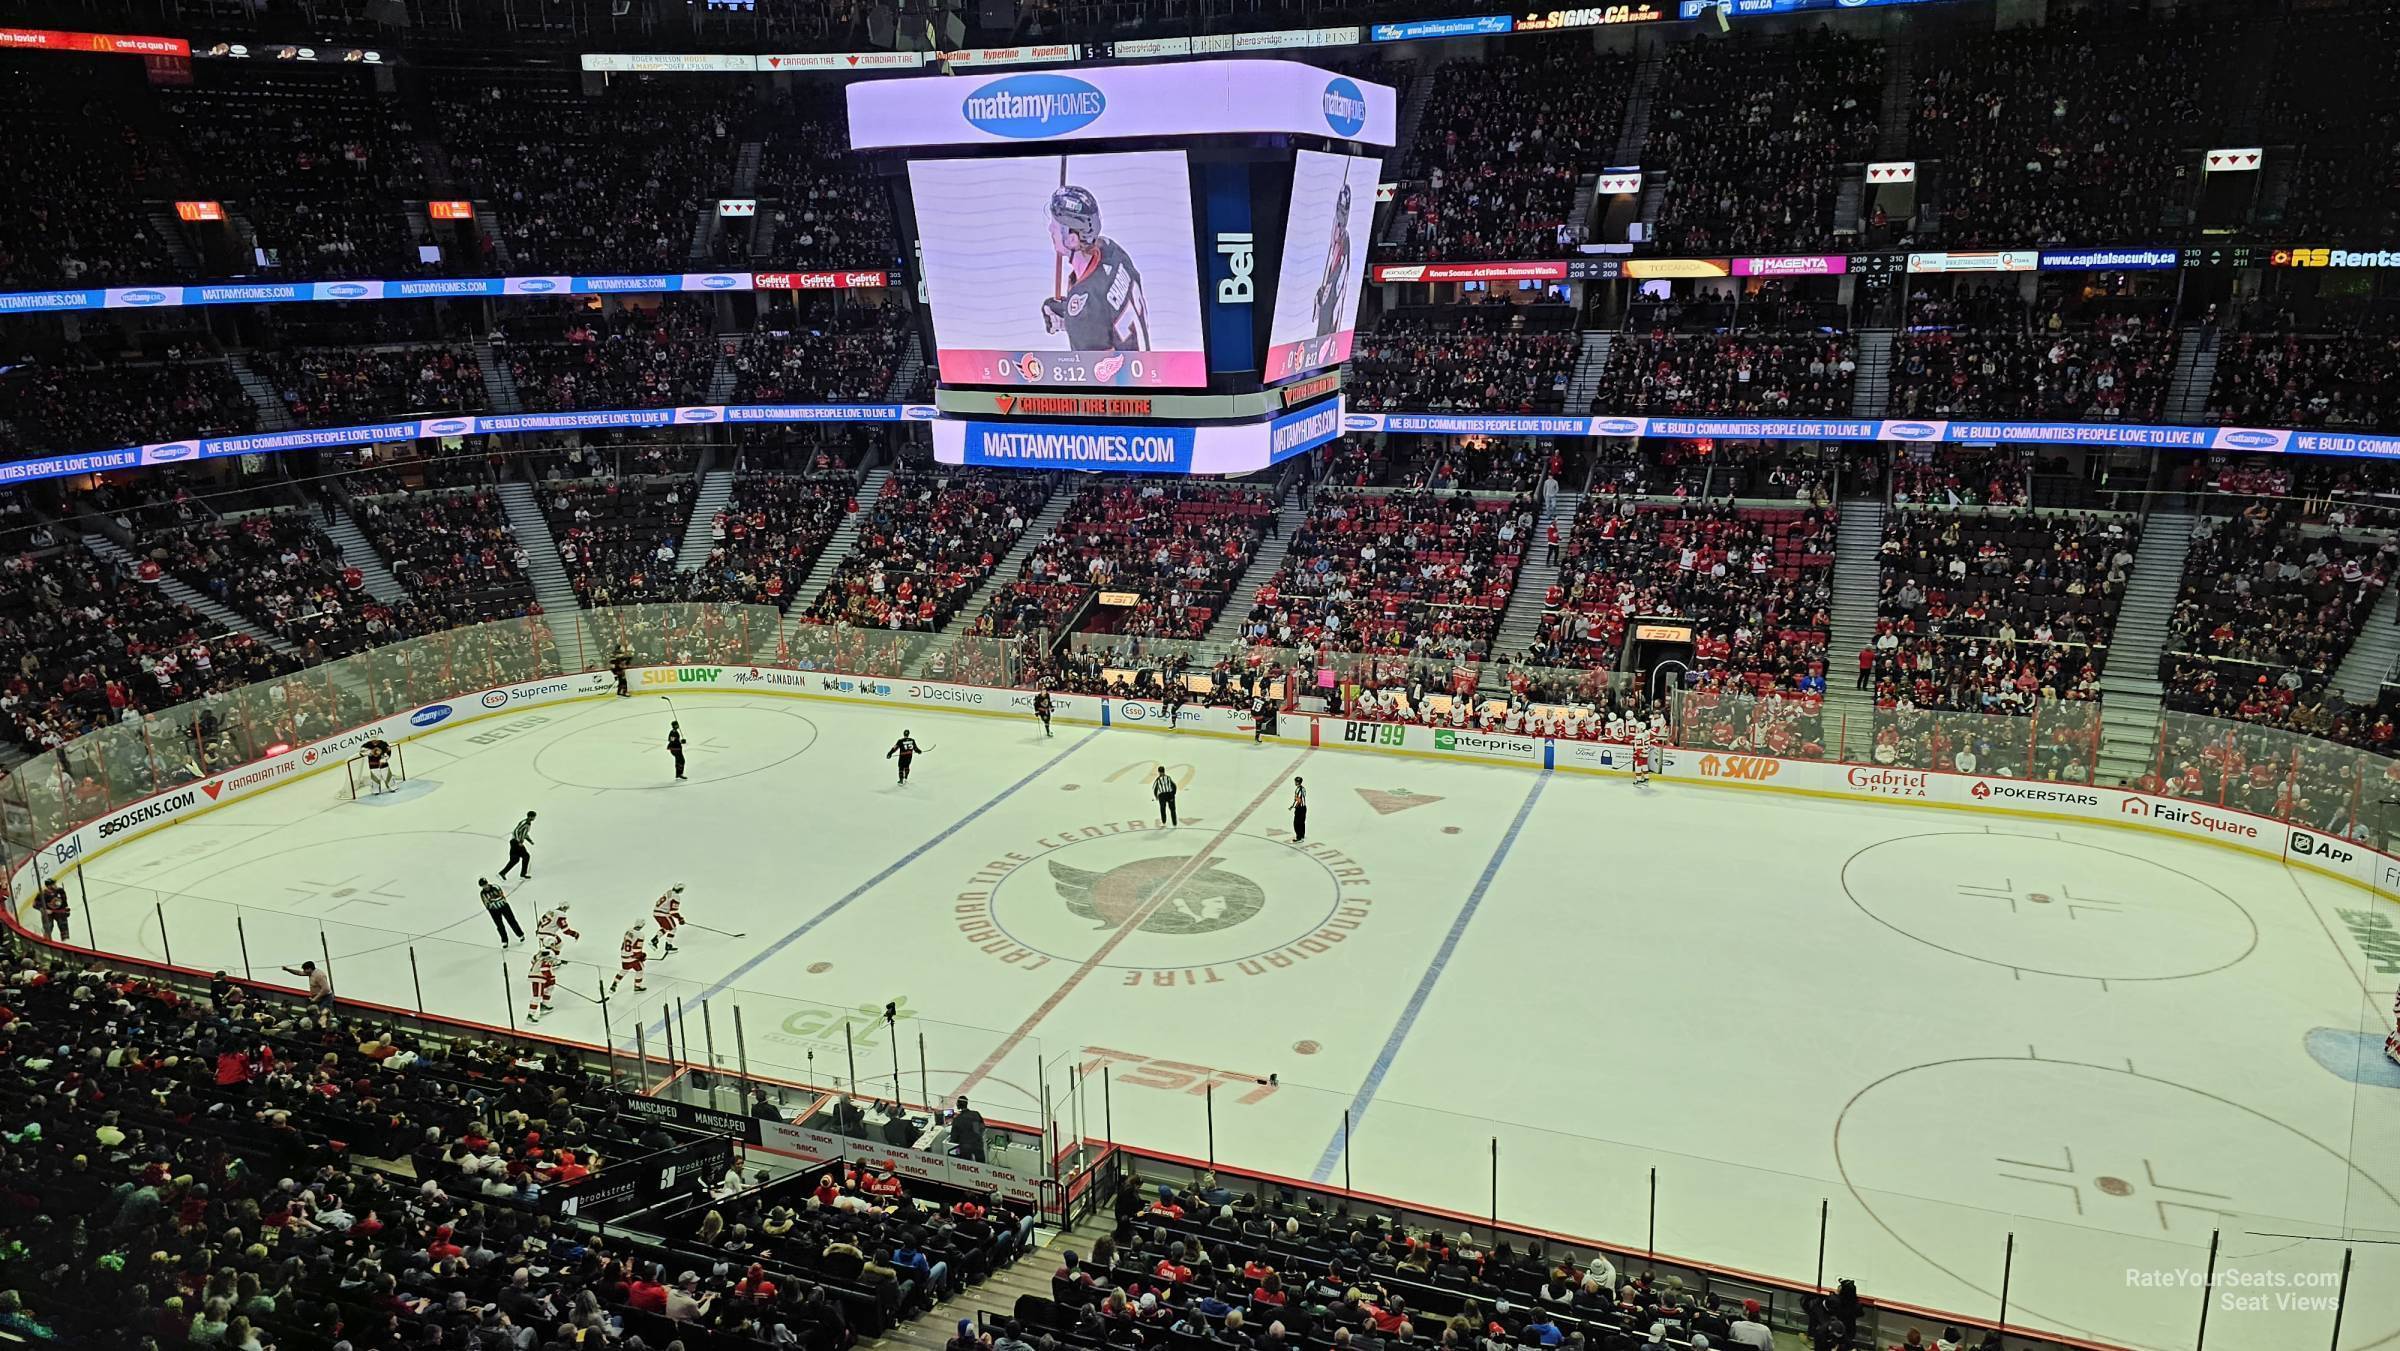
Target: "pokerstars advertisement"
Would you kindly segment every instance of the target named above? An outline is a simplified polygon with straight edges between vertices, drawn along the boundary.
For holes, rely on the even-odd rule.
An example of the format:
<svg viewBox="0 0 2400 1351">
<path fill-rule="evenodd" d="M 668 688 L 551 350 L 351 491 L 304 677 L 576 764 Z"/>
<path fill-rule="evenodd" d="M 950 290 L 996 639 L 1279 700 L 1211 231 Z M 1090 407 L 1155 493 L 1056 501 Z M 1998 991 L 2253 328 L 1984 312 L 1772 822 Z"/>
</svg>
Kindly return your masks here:
<svg viewBox="0 0 2400 1351">
<path fill-rule="evenodd" d="M 1270 329 L 1265 379 L 1271 383 L 1350 359 L 1381 161 L 1374 157 L 1337 155 L 1303 150 L 1297 151 L 1285 242 Z"/>
<path fill-rule="evenodd" d="M 1181 152 L 1147 152 L 911 162 L 908 166 L 941 378 L 946 383 L 1051 386 L 1203 387 L 1207 376 L 1190 188 L 1185 158 Z"/>
</svg>

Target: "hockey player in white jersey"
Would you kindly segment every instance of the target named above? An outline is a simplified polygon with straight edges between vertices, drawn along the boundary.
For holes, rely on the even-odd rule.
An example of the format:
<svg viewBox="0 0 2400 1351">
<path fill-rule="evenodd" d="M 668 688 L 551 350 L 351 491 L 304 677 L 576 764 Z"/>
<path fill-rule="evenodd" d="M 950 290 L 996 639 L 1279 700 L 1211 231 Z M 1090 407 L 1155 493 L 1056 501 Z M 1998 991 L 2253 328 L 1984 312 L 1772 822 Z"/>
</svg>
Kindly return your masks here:
<svg viewBox="0 0 2400 1351">
<path fill-rule="evenodd" d="M 541 914 L 537 920 L 536 941 L 539 950 L 555 956 L 562 953 L 565 940 L 571 938 L 580 939 L 580 933 L 572 927 L 568 914 L 569 905 L 564 902 Z"/>
</svg>

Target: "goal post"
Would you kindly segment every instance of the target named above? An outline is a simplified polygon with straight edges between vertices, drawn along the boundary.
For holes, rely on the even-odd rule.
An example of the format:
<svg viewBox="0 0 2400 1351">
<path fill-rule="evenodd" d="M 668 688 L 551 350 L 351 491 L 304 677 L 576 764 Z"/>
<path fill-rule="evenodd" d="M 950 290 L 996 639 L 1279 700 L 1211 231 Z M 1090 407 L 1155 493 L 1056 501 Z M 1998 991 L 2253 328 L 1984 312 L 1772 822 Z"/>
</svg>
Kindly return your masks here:
<svg viewBox="0 0 2400 1351">
<path fill-rule="evenodd" d="M 373 792 L 365 754 L 361 752 L 350 757 L 344 762 L 346 775 L 343 799 L 354 801 Z M 407 780 L 404 746 L 395 743 L 392 749 L 392 777 L 395 787 Z"/>
</svg>

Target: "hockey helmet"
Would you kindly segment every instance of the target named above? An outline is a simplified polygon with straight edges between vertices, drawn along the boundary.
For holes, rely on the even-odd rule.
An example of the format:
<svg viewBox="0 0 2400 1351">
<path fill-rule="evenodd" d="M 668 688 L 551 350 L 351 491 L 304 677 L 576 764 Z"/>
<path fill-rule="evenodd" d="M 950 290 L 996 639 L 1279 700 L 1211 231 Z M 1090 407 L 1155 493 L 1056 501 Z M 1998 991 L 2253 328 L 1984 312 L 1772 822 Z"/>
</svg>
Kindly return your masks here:
<svg viewBox="0 0 2400 1351">
<path fill-rule="evenodd" d="M 1062 228 L 1075 234 L 1086 246 L 1098 239 L 1102 228 L 1100 208 L 1096 198 L 1088 189 L 1075 185 L 1061 185 L 1049 198 L 1049 213 Z"/>
<path fill-rule="evenodd" d="M 1337 222 L 1346 221 L 1351 209 L 1352 199 L 1352 189 L 1346 181 L 1341 186 L 1337 196 L 1335 212 Z"/>
<path fill-rule="evenodd" d="M 679 895 L 685 891 L 685 884 L 678 883 L 671 886 L 671 893 Z"/>
</svg>

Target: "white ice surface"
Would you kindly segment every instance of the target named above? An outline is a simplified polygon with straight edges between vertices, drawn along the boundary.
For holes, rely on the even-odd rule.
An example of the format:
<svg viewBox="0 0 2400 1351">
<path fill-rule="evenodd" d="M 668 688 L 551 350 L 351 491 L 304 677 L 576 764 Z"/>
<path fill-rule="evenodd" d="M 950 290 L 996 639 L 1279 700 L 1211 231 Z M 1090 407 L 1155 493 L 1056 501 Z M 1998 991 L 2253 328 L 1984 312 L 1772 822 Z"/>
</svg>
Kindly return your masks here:
<svg viewBox="0 0 2400 1351">
<path fill-rule="evenodd" d="M 2109 829 L 1513 770 L 1125 729 L 1040 731 L 1027 721 L 721 693 L 684 700 L 692 780 L 671 780 L 657 700 L 597 700 L 442 730 L 407 745 L 408 784 L 387 799 L 350 803 L 338 773 L 245 799 L 97 855 L 83 871 L 102 947 L 232 970 L 258 974 L 330 951 L 340 993 L 504 1026 L 526 1016 L 522 947 L 502 953 L 474 896 L 518 815 L 535 808 L 535 879 L 513 891 L 522 924 L 563 900 L 580 932 L 566 988 L 596 996 L 623 934 L 676 881 L 695 925 L 640 999 L 560 997 L 543 1033 L 659 1053 L 674 1000 L 697 1053 L 735 1060 L 734 1009 L 753 1073 L 889 1088 L 896 1049 L 908 1098 L 970 1092 L 993 1117 L 1031 1121 L 1074 1064 L 1111 1066 L 1107 1114 L 1092 1091 L 1080 1107 L 1088 1131 L 1197 1157 L 1209 1152 L 1208 1078 L 1219 1160 L 1484 1215 L 1497 1140 L 1500 1218 L 1642 1249 L 1655 1170 L 1658 1251 L 1785 1278 L 1812 1279 L 1825 1210 L 1825 1278 L 1856 1277 L 1867 1294 L 1991 1317 L 2012 1232 L 2011 1320 L 2142 1347 L 2190 1346 L 2211 1230 L 2221 1234 L 2220 1270 L 2258 1279 L 2211 1312 L 2212 1348 L 2325 1346 L 2341 1234 L 2359 1241 L 2342 1347 L 2374 1347 L 2400 1333 L 2399 1225 L 2396 1094 L 2321 1069 L 2306 1038 L 2384 1032 L 2392 977 L 2371 970 L 2342 917 L 2380 904 L 2342 885 L 2224 849 Z M 1148 783 L 1160 763 L 1184 780 L 1180 829 L 1158 831 Z M 928 749 L 905 788 L 882 755 L 905 724 Z M 1288 840 L 1292 774 L 1309 787 L 1310 846 Z M 1162 879 L 1176 888 L 1127 932 Z M 878 1015 L 900 1000 L 897 1045 Z"/>
</svg>

